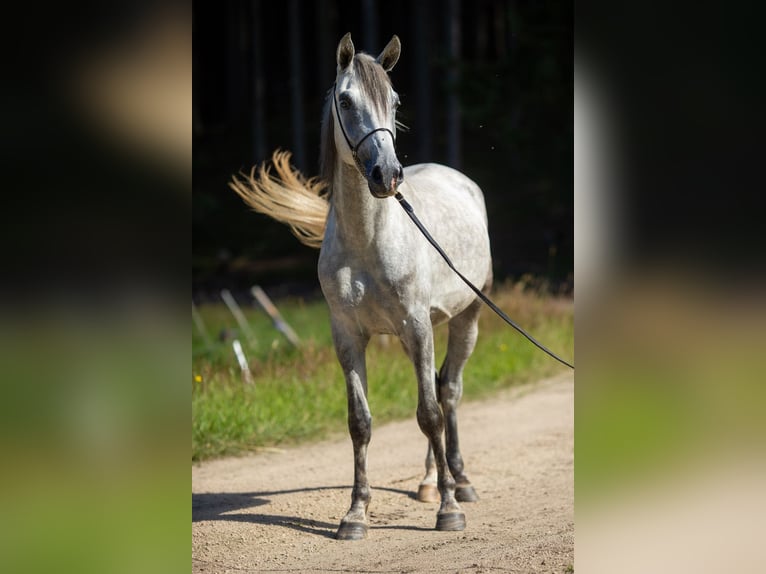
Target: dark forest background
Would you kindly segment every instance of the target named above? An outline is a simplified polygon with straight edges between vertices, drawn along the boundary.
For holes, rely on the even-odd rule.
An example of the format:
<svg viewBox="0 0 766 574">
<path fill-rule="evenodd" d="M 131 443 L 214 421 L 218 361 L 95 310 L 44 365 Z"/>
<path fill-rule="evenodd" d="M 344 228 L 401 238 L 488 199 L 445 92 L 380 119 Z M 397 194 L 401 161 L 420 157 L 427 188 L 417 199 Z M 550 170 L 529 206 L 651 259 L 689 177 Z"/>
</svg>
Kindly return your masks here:
<svg viewBox="0 0 766 574">
<path fill-rule="evenodd" d="M 316 251 L 302 246 L 284 226 L 249 210 L 226 185 L 231 175 L 268 159 L 276 147 L 293 151 L 293 163 L 308 175 L 317 175 L 321 108 L 335 75 L 335 49 L 343 33 L 350 31 L 357 50 L 377 55 L 394 33 L 402 39 L 402 55 L 391 76 L 402 101 L 399 118 L 411 129 L 398 135 L 397 148 L 403 165 L 429 161 L 447 164 L 462 170 L 483 188 L 488 206 L 496 278 L 500 280 L 530 274 L 547 281 L 554 290 L 572 290 L 573 248 L 573 20 L 571 2 L 524 2 L 508 0 L 435 1 L 371 0 L 348 2 L 328 0 L 230 1 L 193 3 L 194 76 L 193 259 L 193 296 L 199 300 L 214 296 L 220 288 L 242 289 L 258 282 L 276 295 L 317 290 Z"/>
</svg>

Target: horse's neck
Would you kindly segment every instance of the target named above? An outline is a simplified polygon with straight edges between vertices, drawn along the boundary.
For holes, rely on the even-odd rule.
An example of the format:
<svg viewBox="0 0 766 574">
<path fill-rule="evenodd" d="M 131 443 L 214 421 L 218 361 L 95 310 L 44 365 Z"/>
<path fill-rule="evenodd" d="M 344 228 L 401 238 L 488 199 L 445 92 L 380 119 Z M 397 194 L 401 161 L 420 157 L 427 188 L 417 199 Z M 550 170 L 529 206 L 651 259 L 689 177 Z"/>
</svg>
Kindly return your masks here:
<svg viewBox="0 0 766 574">
<path fill-rule="evenodd" d="M 335 171 L 332 198 L 332 207 L 335 213 L 337 230 L 343 243 L 349 248 L 366 250 L 380 244 L 390 230 L 392 219 L 391 207 L 396 207 L 391 199 L 382 199 L 374 198 L 369 192 L 367 182 L 355 167 L 349 165 L 339 161 L 340 165 Z"/>
</svg>

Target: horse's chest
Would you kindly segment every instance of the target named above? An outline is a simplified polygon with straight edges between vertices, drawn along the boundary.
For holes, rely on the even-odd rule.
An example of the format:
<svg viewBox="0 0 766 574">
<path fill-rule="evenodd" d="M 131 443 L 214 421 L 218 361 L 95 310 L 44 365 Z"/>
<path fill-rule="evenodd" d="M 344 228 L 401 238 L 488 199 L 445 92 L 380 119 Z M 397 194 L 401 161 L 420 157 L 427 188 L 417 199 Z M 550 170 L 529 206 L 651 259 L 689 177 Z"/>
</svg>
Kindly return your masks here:
<svg viewBox="0 0 766 574">
<path fill-rule="evenodd" d="M 370 300 L 367 296 L 368 292 L 373 289 L 373 283 L 370 277 L 367 273 L 359 272 L 354 273 L 349 267 L 338 270 L 335 282 L 338 300 L 343 306 L 351 308 L 358 308 Z"/>
<path fill-rule="evenodd" d="M 320 273 L 320 280 L 324 294 L 333 311 L 353 317 L 354 321 L 375 332 L 393 332 L 396 319 L 402 306 L 396 285 L 387 278 L 365 270 L 342 266 L 330 272 Z"/>
<path fill-rule="evenodd" d="M 325 283 L 329 283 L 332 297 L 345 307 L 359 309 L 374 306 L 392 297 L 394 286 L 383 278 L 379 277 L 372 273 L 362 270 L 355 270 L 350 267 L 342 267 L 336 271 L 330 281 Z"/>
</svg>

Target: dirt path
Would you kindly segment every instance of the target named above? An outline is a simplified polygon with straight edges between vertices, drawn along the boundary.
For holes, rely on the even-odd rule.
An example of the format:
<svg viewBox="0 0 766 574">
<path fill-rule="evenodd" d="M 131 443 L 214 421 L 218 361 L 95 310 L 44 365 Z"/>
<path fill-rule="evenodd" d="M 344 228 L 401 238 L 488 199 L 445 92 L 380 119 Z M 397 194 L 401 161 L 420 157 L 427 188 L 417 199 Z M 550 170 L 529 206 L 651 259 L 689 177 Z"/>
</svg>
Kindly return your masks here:
<svg viewBox="0 0 766 574">
<path fill-rule="evenodd" d="M 488 401 L 462 404 L 460 411 L 461 445 L 468 473 L 481 499 L 475 503 L 462 503 L 468 524 L 464 532 L 438 532 L 433 530 L 438 505 L 419 503 L 413 498 L 422 474 L 426 443 L 414 419 L 374 428 L 369 451 L 369 475 L 373 490 L 369 536 L 362 542 L 340 542 L 332 539 L 338 522 L 348 508 L 353 472 L 350 438 L 345 437 L 308 446 L 204 463 L 193 468 L 193 571 L 209 573 L 238 572 L 538 572 L 569 573 L 574 560 L 573 453 L 573 378 L 567 374 L 510 391 Z"/>
</svg>

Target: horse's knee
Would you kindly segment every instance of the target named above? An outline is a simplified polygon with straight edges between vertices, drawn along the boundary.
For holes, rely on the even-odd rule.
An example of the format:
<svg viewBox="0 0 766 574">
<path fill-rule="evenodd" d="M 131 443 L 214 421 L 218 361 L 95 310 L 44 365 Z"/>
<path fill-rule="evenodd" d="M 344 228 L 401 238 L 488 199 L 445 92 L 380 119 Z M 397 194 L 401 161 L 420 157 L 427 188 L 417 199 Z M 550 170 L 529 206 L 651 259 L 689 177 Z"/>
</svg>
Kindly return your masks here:
<svg viewBox="0 0 766 574">
<path fill-rule="evenodd" d="M 348 429 L 354 444 L 368 444 L 370 441 L 372 429 L 372 418 L 368 412 L 357 412 L 350 410 L 348 418 Z"/>
<path fill-rule="evenodd" d="M 443 429 L 443 416 L 436 400 L 419 402 L 417 409 L 417 420 L 421 429 L 429 438 L 436 433 L 441 433 Z"/>
<path fill-rule="evenodd" d="M 369 409 L 364 391 L 356 384 L 349 384 L 347 387 L 348 428 L 353 441 L 365 444 L 368 443 L 371 435 L 372 419 Z"/>
<path fill-rule="evenodd" d="M 443 407 L 455 409 L 459 403 L 462 397 L 462 382 L 459 377 L 449 377 L 446 375 L 439 378 L 439 400 Z"/>
</svg>

